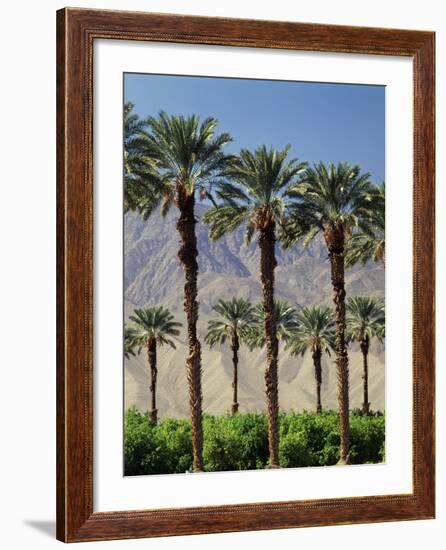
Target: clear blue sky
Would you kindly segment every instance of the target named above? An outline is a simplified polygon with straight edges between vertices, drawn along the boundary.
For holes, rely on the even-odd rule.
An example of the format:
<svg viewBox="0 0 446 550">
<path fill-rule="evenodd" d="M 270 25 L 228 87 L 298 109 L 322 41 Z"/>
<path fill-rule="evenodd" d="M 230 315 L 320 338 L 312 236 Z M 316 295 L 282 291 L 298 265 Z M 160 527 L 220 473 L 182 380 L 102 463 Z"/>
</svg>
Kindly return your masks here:
<svg viewBox="0 0 446 550">
<path fill-rule="evenodd" d="M 372 181 L 378 183 L 384 180 L 385 158 L 385 87 L 379 86 L 218 78 L 136 74 L 126 73 L 124 77 L 124 98 L 135 103 L 135 110 L 141 117 L 157 114 L 161 109 L 170 114 L 197 114 L 202 118 L 213 116 L 219 120 L 219 129 L 230 133 L 235 140 L 228 149 L 235 153 L 242 147 L 253 149 L 262 144 L 279 148 L 291 143 L 290 156 L 311 162 L 346 161 L 352 164 L 359 164 L 364 171 L 370 172 Z"/>
</svg>

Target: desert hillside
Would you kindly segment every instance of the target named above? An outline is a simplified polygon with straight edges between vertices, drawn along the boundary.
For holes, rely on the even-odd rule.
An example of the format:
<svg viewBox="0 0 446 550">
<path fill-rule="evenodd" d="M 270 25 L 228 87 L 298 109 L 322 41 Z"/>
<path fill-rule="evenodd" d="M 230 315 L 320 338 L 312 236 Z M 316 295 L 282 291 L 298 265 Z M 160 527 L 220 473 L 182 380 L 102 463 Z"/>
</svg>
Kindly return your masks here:
<svg viewBox="0 0 446 550">
<path fill-rule="evenodd" d="M 176 212 L 173 208 L 165 220 L 156 212 L 146 223 L 136 214 L 126 214 L 124 222 L 124 274 L 125 318 L 137 307 L 159 304 L 167 307 L 184 323 L 182 304 L 183 274 L 176 257 L 179 239 L 175 228 Z M 255 242 L 248 246 L 244 243 L 243 228 L 217 242 L 209 241 L 206 225 L 197 224 L 199 248 L 199 294 L 200 308 L 199 331 L 202 340 L 205 334 L 208 320 L 212 317 L 212 305 L 218 298 L 245 297 L 255 303 L 260 301 L 261 291 L 258 272 L 259 252 Z M 325 247 L 319 239 L 305 250 L 295 247 L 286 251 L 277 246 L 276 297 L 287 300 L 296 307 L 307 305 L 331 304 L 330 271 Z M 175 350 L 165 347 L 158 350 L 159 375 L 157 396 L 160 417 L 188 415 L 188 406 L 185 367 L 186 348 L 183 331 Z M 279 358 L 279 395 L 281 408 L 300 410 L 314 408 L 314 381 L 311 357 L 295 358 L 282 351 Z M 203 343 L 203 391 L 205 412 L 218 413 L 228 410 L 231 402 L 231 356 L 227 346 L 210 350 Z M 240 357 L 239 380 L 240 411 L 265 410 L 263 373 L 264 369 L 264 351 L 251 352 L 242 346 Z M 125 408 L 134 405 L 146 411 L 149 401 L 149 377 L 145 355 L 143 351 L 140 356 L 125 362 Z M 364 294 L 384 295 L 384 268 L 375 265 L 350 269 L 346 273 L 347 295 Z M 369 359 L 369 392 L 372 408 L 384 409 L 384 349 L 380 344 L 373 343 Z M 355 346 L 349 351 L 351 379 L 351 407 L 359 407 L 362 400 L 361 355 Z M 322 398 L 324 407 L 336 407 L 336 376 L 333 358 L 324 357 Z M 198 205 L 198 218 L 204 213 L 204 205 Z"/>
</svg>

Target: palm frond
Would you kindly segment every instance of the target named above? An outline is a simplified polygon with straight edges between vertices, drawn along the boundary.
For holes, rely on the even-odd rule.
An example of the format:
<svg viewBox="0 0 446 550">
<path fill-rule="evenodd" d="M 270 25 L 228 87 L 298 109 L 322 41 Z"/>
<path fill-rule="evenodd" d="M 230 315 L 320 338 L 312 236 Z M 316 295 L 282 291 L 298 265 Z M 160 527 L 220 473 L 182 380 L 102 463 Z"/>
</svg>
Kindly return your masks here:
<svg viewBox="0 0 446 550">
<path fill-rule="evenodd" d="M 364 198 L 365 206 L 360 207 L 360 220 L 357 228 L 348 239 L 346 249 L 346 266 L 350 267 L 358 263 L 365 264 L 370 261 L 379 262 L 385 262 L 385 184 L 383 183 L 379 186 L 373 186 L 368 196 Z M 372 209 L 368 206 L 373 203 Z"/>
<path fill-rule="evenodd" d="M 255 232 L 270 223 L 284 224 L 288 205 L 287 192 L 297 181 L 298 176 L 305 170 L 307 164 L 294 159 L 287 159 L 290 147 L 278 150 L 263 145 L 254 151 L 246 149 L 241 150 L 239 156 L 233 159 L 222 172 L 222 178 L 215 186 L 215 196 L 217 204 L 204 216 L 204 220 L 210 227 L 210 235 L 212 239 L 217 239 L 244 223 L 247 225 L 246 238 L 249 244 Z"/>
<path fill-rule="evenodd" d="M 316 236 L 319 231 L 324 231 L 328 228 L 337 228 L 342 227 L 346 236 L 367 218 L 379 202 L 373 186 L 370 182 L 368 173 L 362 174 L 358 166 L 352 166 L 344 162 L 335 165 L 331 162 L 328 166 L 321 162 L 305 169 L 298 182 L 288 190 L 287 195 L 291 201 L 289 208 L 289 225 L 281 234 L 284 246 L 288 247 L 297 242 L 302 240 L 307 244 Z"/>
</svg>

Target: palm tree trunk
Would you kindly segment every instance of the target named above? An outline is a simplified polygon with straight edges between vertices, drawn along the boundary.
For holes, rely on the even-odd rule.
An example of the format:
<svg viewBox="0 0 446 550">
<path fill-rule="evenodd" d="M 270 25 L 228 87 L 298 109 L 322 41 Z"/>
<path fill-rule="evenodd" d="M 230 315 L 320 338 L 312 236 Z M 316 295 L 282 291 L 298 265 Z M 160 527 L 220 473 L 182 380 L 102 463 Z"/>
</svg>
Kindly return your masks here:
<svg viewBox="0 0 446 550">
<path fill-rule="evenodd" d="M 151 393 L 151 405 L 150 420 L 151 424 L 156 425 L 157 423 L 156 393 L 157 375 L 157 361 L 156 338 L 150 338 L 148 342 L 148 359 L 151 377 L 150 391 Z"/>
<path fill-rule="evenodd" d="M 195 199 L 193 194 L 189 195 L 184 191 L 179 191 L 178 204 L 180 216 L 177 222 L 177 229 L 181 238 L 181 245 L 178 255 L 185 274 L 184 297 L 184 310 L 186 314 L 189 352 L 186 364 L 192 431 L 193 457 L 193 471 L 203 471 L 202 401 L 201 372 L 201 346 L 197 336 L 198 307 L 197 294 L 197 282 L 198 266 L 197 259 L 198 253 L 195 229 L 196 220 L 194 212 Z"/>
<path fill-rule="evenodd" d="M 279 421 L 278 416 L 279 412 L 278 391 L 278 341 L 276 331 L 276 323 L 274 315 L 274 270 L 277 265 L 275 257 L 275 225 L 272 221 L 266 228 L 260 229 L 259 244 L 261 255 L 260 267 L 263 296 L 264 324 L 267 360 L 265 376 L 268 417 L 269 463 L 270 468 L 279 467 L 279 454 L 278 450 L 279 436 Z"/>
<path fill-rule="evenodd" d="M 315 373 L 316 386 L 317 404 L 317 413 L 319 414 L 322 412 L 321 395 L 322 373 L 321 362 L 321 357 L 322 353 L 320 347 L 316 347 L 312 354 L 313 361 Z"/>
<path fill-rule="evenodd" d="M 360 341 L 360 347 L 363 357 L 363 398 L 362 411 L 364 415 L 368 415 L 370 412 L 370 404 L 368 400 L 368 358 L 369 342 L 367 337 Z"/>
<path fill-rule="evenodd" d="M 333 297 L 335 308 L 336 336 L 335 344 L 338 390 L 339 417 L 340 421 L 340 458 L 338 464 L 348 464 L 349 460 L 350 433 L 349 416 L 349 380 L 348 357 L 345 339 L 346 322 L 345 321 L 345 288 L 344 269 L 345 265 L 344 250 L 345 235 L 343 227 L 341 223 L 338 227 L 332 228 L 326 230 L 324 235 L 328 247 L 331 270 L 331 279 L 333 290 Z"/>
<path fill-rule="evenodd" d="M 232 337 L 233 364 L 233 380 L 232 384 L 233 392 L 233 401 L 231 411 L 233 415 L 237 413 L 239 408 L 238 397 L 238 360 L 239 340 L 238 335 L 235 330 Z"/>
</svg>

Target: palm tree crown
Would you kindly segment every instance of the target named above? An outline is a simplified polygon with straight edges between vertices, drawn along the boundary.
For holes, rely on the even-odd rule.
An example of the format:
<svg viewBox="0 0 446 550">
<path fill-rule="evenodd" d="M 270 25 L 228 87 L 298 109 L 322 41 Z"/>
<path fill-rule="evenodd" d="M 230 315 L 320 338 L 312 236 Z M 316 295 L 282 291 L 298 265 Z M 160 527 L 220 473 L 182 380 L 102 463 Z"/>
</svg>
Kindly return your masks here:
<svg viewBox="0 0 446 550">
<path fill-rule="evenodd" d="M 373 196 L 372 200 L 374 205 L 374 209 L 366 208 L 361 221 L 361 227 L 352 234 L 347 243 L 346 252 L 346 266 L 350 267 L 357 263 L 366 264 L 368 261 L 381 262 L 385 263 L 385 183 L 383 183 L 372 190 Z"/>
<path fill-rule="evenodd" d="M 289 246 L 301 238 L 306 246 L 319 232 L 323 233 L 328 247 L 338 235 L 342 235 L 342 240 L 349 235 L 353 228 L 366 223 L 367 217 L 376 206 L 376 199 L 368 173 L 361 174 L 359 166 L 352 166 L 344 162 L 335 165 L 331 163 L 327 166 L 321 162 L 311 167 L 306 168 L 298 184 L 292 187 L 287 194 L 294 199 L 290 209 L 290 223 L 285 226 L 282 236 L 284 244 Z"/>
<path fill-rule="evenodd" d="M 254 321 L 254 308 L 250 301 L 243 298 L 238 299 L 234 297 L 230 300 L 226 300 L 220 299 L 216 305 L 211 308 L 221 317 L 218 319 L 211 319 L 208 323 L 208 331 L 205 338 L 205 342 L 211 347 L 217 344 L 224 344 L 226 340 L 236 334 L 243 342 L 247 336 L 250 327 Z"/>
<path fill-rule="evenodd" d="M 330 350 L 334 348 L 335 331 L 332 308 L 316 306 L 314 307 L 305 307 L 300 310 L 297 316 L 297 330 L 293 332 L 287 346 L 292 355 L 304 355 L 307 350 L 313 352 L 318 349 L 330 355 Z"/>
<path fill-rule="evenodd" d="M 289 189 L 295 182 L 298 175 L 304 170 L 306 163 L 300 162 L 296 159 L 286 160 L 290 145 L 281 150 L 260 146 L 254 153 L 246 149 L 241 150 L 239 158 L 235 160 L 223 171 L 222 176 L 226 179 L 217 183 L 215 196 L 222 202 L 209 210 L 204 217 L 204 221 L 210 225 L 210 236 L 214 241 L 227 233 L 231 232 L 243 223 L 247 223 L 246 240 L 250 242 L 255 231 L 263 229 L 273 222 L 282 223 L 288 202 L 285 195 Z"/>
<path fill-rule="evenodd" d="M 180 335 L 179 328 L 182 323 L 176 321 L 170 311 L 162 306 L 156 306 L 143 309 L 135 309 L 133 314 L 129 318 L 133 323 L 125 328 L 125 341 L 124 348 L 127 353 L 131 353 L 131 350 L 137 348 L 138 355 L 142 348 L 147 344 L 149 340 L 154 340 L 159 345 L 164 345 L 166 344 L 175 349 L 175 342 L 171 337 Z"/>
<path fill-rule="evenodd" d="M 291 306 L 287 301 L 281 300 L 274 300 L 274 317 L 277 334 L 277 338 L 284 342 L 288 342 L 292 335 L 298 328 L 298 318 L 296 309 Z M 261 304 L 257 304 L 254 311 L 254 324 L 247 335 L 247 341 L 251 349 L 264 347 L 265 343 L 265 336 L 263 328 L 264 324 L 264 310 Z"/>
<path fill-rule="evenodd" d="M 186 198 L 199 192 L 200 198 L 211 197 L 211 191 L 214 180 L 233 157 L 224 153 L 222 148 L 233 140 L 228 133 L 215 134 L 218 121 L 214 118 L 207 118 L 201 124 L 197 114 L 188 117 L 171 115 L 161 111 L 157 117 L 150 116 L 144 122 L 146 127 L 139 133 L 140 139 L 138 143 L 140 154 L 151 161 L 142 177 L 136 177 L 126 191 L 127 209 L 137 209 L 146 220 L 157 206 L 162 205 L 162 214 L 166 215 L 172 203 L 179 207 Z"/>
<path fill-rule="evenodd" d="M 360 341 L 365 340 L 370 341 L 374 336 L 381 342 L 385 335 L 385 311 L 384 302 L 382 298 L 371 296 L 356 296 L 348 298 L 346 306 L 347 314 L 346 318 L 347 324 L 347 336 L 350 341 Z"/>
</svg>

